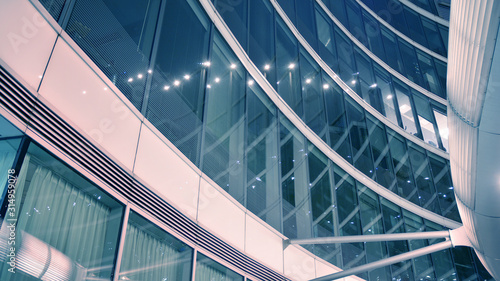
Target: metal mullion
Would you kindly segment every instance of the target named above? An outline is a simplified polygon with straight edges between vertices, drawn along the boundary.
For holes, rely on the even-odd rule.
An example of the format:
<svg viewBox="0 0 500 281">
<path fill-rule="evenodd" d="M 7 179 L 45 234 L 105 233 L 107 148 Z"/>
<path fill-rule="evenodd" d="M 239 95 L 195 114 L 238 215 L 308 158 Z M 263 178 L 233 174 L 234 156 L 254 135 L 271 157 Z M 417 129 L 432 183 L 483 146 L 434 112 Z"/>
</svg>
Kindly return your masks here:
<svg viewBox="0 0 500 281">
<path fill-rule="evenodd" d="M 130 205 L 128 202 L 125 207 L 123 219 L 121 229 L 121 235 L 120 235 L 118 248 L 115 265 L 115 268 L 113 276 L 113 281 L 118 281 L 118 280 L 121 264 L 123 253 L 123 249 L 126 237 L 126 232 L 129 218 L 130 210 Z"/>
</svg>

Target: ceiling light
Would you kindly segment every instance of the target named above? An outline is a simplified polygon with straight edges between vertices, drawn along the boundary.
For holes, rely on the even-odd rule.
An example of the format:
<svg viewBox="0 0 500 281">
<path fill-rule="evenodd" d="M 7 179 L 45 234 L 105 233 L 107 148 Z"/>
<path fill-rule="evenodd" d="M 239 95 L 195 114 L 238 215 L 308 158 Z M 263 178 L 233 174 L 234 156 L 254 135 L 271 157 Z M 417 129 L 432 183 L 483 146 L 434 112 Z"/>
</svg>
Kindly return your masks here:
<svg viewBox="0 0 500 281">
<path fill-rule="evenodd" d="M 179 86 L 180 85 L 180 81 L 179 80 L 175 80 L 174 83 L 175 86 Z"/>
<path fill-rule="evenodd" d="M 133 78 L 129 78 L 128 81 L 129 82 L 133 82 Z"/>
<path fill-rule="evenodd" d="M 184 74 L 184 79 L 187 80 L 191 79 L 190 78 L 190 75 L 186 74 L 185 76 Z"/>
<path fill-rule="evenodd" d="M 206 61 L 202 63 L 203 66 L 208 67 L 212 64 L 211 63 L 210 61 Z"/>
<path fill-rule="evenodd" d="M 236 67 L 236 64 L 231 64 L 230 67 L 232 69 L 236 69 L 237 65 Z"/>
<path fill-rule="evenodd" d="M 143 75 L 142 74 L 138 74 L 137 77 L 138 79 L 142 79 L 143 77 Z"/>
<path fill-rule="evenodd" d="M 390 94 L 385 98 L 389 100 L 393 98 L 394 97 Z"/>
<path fill-rule="evenodd" d="M 267 63 L 264 67 L 265 70 L 269 70 L 270 69 L 270 65 L 268 64 Z"/>
<path fill-rule="evenodd" d="M 370 88 L 376 88 L 377 86 L 377 84 L 375 83 L 371 85 Z"/>
<path fill-rule="evenodd" d="M 166 85 L 165 85 L 163 89 L 166 91 L 170 89 L 170 86 Z"/>
<path fill-rule="evenodd" d="M 288 67 L 290 69 L 294 69 L 295 68 L 295 64 L 294 63 L 290 63 Z"/>
<path fill-rule="evenodd" d="M 329 84 L 324 84 L 323 87 L 323 89 L 329 89 Z"/>
<path fill-rule="evenodd" d="M 218 77 L 216 77 L 214 81 L 217 83 L 221 82 L 220 81 L 220 78 Z"/>
<path fill-rule="evenodd" d="M 309 78 L 305 80 L 306 84 L 310 84 L 312 81 L 313 80 Z"/>
<path fill-rule="evenodd" d="M 152 72 L 152 70 L 150 69 L 147 71 L 150 75 Z"/>
<path fill-rule="evenodd" d="M 248 83 L 249 86 L 252 86 L 254 84 L 254 80 L 249 80 Z"/>
</svg>

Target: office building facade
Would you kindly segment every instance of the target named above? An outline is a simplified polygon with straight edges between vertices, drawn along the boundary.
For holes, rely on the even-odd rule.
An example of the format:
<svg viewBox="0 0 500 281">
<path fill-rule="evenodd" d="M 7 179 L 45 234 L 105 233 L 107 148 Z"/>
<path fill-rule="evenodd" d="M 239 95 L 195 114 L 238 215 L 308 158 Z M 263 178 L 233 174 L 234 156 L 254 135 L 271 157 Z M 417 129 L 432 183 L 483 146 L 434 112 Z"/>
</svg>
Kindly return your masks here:
<svg viewBox="0 0 500 281">
<path fill-rule="evenodd" d="M 443 243 L 444 238 L 366 242 L 288 245 L 288 240 L 344 236 L 435 232 L 462 227 L 464 209 L 455 196 L 449 152 L 458 146 L 449 138 L 447 89 L 448 39 L 447 1 L 373 0 L 150 0 L 146 1 L 82 0 L 5 0 L 0 3 L 0 71 L 2 198 L 0 240 L 1 280 L 309 280 Z M 475 251 L 471 247 L 455 246 L 346 277 L 351 280 L 492 280 Z"/>
</svg>

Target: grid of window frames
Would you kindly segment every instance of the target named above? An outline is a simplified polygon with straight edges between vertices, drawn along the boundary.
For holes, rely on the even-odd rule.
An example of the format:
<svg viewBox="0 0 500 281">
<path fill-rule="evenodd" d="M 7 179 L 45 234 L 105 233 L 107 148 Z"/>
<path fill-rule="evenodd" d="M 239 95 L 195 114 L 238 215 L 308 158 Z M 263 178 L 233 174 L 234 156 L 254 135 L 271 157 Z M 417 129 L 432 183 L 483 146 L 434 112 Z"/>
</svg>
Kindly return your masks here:
<svg viewBox="0 0 500 281">
<path fill-rule="evenodd" d="M 244 280 L 243 276 L 203 255 L 170 234 L 134 211 L 129 211 L 127 222 L 123 221 L 126 210 L 123 203 L 108 194 L 38 146 L 2 118 L 0 146 L 1 168 L 6 171 L 19 169 L 15 174 L 17 178 L 14 216 L 8 218 L 17 220 L 16 245 L 17 262 L 16 273 L 12 274 L 6 261 L 9 237 L 6 216 L 10 211 L 2 207 L 0 218 L 3 224 L 0 230 L 0 258 L 3 262 L 0 271 L 1 280 L 111 280 L 116 265 L 121 225 L 126 222 L 126 234 L 123 242 L 120 267 L 118 274 L 118 280 L 193 280 L 193 267 L 196 260 L 196 270 L 194 280 Z M 287 201 L 287 223 L 285 232 L 291 237 L 298 237 L 371 234 L 442 230 L 439 226 L 408 212 L 380 197 L 354 180 L 319 153 L 316 148 L 308 144 L 308 154 L 299 150 L 298 155 L 310 154 L 288 172 L 293 177 L 283 190 L 283 199 Z M 479 277 L 486 280 L 485 272 L 468 248 L 456 248 L 439 252 L 410 261 L 375 270 L 360 275 L 368 280 L 388 280 L 392 278 L 412 280 L 450 280 Z M 358 243 L 339 245 L 320 245 L 308 248 L 314 253 L 339 266 L 351 267 L 429 245 L 438 241 Z M 289 124 L 285 124 L 283 139 L 303 147 L 300 136 Z M 293 183 L 310 179 L 311 196 L 317 199 L 309 201 L 309 196 L 301 195 L 304 191 Z M 4 191 L 0 202 L 2 206 L 9 203 L 8 193 Z M 7 187 L 8 179 L 5 175 L 0 181 L 1 187 Z M 312 233 L 298 225 L 312 224 Z M 461 262 L 454 265 L 454 259 Z"/>
<path fill-rule="evenodd" d="M 333 82 L 298 44 L 282 21 L 277 21 L 275 35 L 271 33 L 264 42 L 274 42 L 275 49 L 270 49 L 271 54 L 265 57 L 269 59 L 276 52 L 276 59 L 265 61 L 261 56 L 249 57 L 254 61 L 261 61 L 264 66 L 262 70 L 266 77 L 278 77 L 275 84 L 278 92 L 306 124 L 346 160 L 368 176 L 387 188 L 399 194 L 405 198 L 421 206 L 458 221 L 459 216 L 448 187 L 435 185 L 430 189 L 400 169 L 413 169 L 416 173 L 422 165 L 428 166 L 430 161 L 427 155 L 432 155 L 424 150 L 416 154 L 415 150 L 409 150 L 410 142 L 400 137 L 389 128 L 384 125 L 358 105 Z M 418 118 L 419 123 L 432 128 L 432 116 L 426 104 L 420 97 L 414 97 L 417 107 L 413 106 L 409 89 L 399 82 L 394 88 L 401 103 L 398 107 L 394 105 L 396 97 L 389 87 L 368 90 L 366 94 L 375 97 L 382 95 L 387 96 L 379 101 L 379 107 L 387 108 L 392 117 L 399 113 L 406 129 L 418 134 L 414 120 Z M 223 4 L 217 4 L 223 17 L 233 20 L 238 17 L 223 9 Z M 432 129 L 421 131 L 430 142 L 438 142 Z M 246 32 L 236 29 L 235 36 L 246 38 Z M 404 193 L 405 189 L 419 190 L 424 194 Z M 417 155 L 415 159 L 423 155 L 426 160 L 421 163 L 408 155 Z M 263 1 L 262 12 L 270 11 Z M 449 178 L 449 169 L 446 163 L 443 168 Z M 266 18 L 261 16 L 254 11 L 257 19 Z M 400 108 L 402 112 L 396 112 L 394 108 Z M 445 200 L 439 205 L 435 204 L 440 200 Z M 367 138 L 371 135 L 377 134 L 377 137 Z M 428 182 L 431 177 L 423 176 Z M 251 34 L 248 41 L 253 41 Z"/>
<path fill-rule="evenodd" d="M 118 241 L 125 210 L 124 205 L 81 176 L 38 146 L 25 138 L 18 132 L 17 136 L 4 137 L 0 141 L 1 168 L 5 171 L 14 170 L 16 166 L 20 166 L 15 187 L 15 206 L 8 209 L 2 208 L 0 235 L 0 279 L 12 281 L 19 280 L 111 280 L 116 266 Z M 200 253 L 196 255 L 196 268 L 195 279 L 192 278 L 194 252 L 192 248 L 131 210 L 128 218 L 118 280 L 197 280 L 201 281 L 220 280 L 244 281 L 244 277 Z M 8 224 L 16 219 L 15 244 L 9 242 L 12 235 Z M 7 259 L 14 246 L 17 266 L 13 267 Z M 7 192 L 2 192 L 2 206 L 10 202 Z M 2 172 L 1 186 L 6 188 L 8 180 Z M 13 155 L 19 154 L 19 150 L 21 157 L 14 159 Z M 3 137 L 5 132 L 2 126 L 0 132 Z"/>
<path fill-rule="evenodd" d="M 398 0 L 360 0 L 384 20 L 393 26 L 399 31 L 420 44 L 444 56 L 447 56 L 448 42 L 448 27 L 438 23 L 426 17 L 421 15 L 405 5 Z M 449 20 L 449 6 L 444 3 L 447 1 L 439 1 L 443 4 L 441 9 L 437 10 L 434 0 L 410 0 L 408 1 L 438 16 L 445 18 L 445 20 Z M 333 3 L 338 1 L 327 0 L 324 2 L 330 2 L 330 7 L 334 7 Z"/>
<path fill-rule="evenodd" d="M 371 99 L 365 92 L 371 87 L 383 87 L 375 76 L 377 72 L 383 72 L 385 76 L 390 77 L 389 81 L 400 81 L 374 61 L 352 42 L 330 18 L 316 1 L 292 1 L 280 0 L 279 3 L 301 34 L 329 66 L 334 72 L 338 73 L 344 82 L 352 88 L 364 99 L 384 115 L 384 111 L 378 108 L 378 101 Z M 377 20 L 364 10 L 355 2 L 343 5 L 343 1 L 331 1 L 329 7 L 335 17 L 343 20 L 342 22 L 358 40 L 393 69 L 397 71 L 410 80 L 442 98 L 446 98 L 446 63 L 437 59 L 418 49 L 401 39 L 388 29 L 380 25 Z M 428 102 L 428 107 L 444 107 L 434 102 Z M 424 97 L 426 96 L 412 89 L 419 96 Z M 346 14 L 346 6 L 350 8 Z M 310 20 L 304 20 L 306 16 Z"/>
<path fill-rule="evenodd" d="M 331 12 L 353 36 L 378 57 L 387 63 L 390 67 L 403 75 L 413 82 L 441 97 L 446 98 L 446 63 L 434 57 L 414 46 L 384 26 L 367 11 L 360 6 L 355 0 L 324 0 L 325 4 Z M 419 18 L 418 14 L 400 3 L 388 7 L 391 7 L 381 11 L 377 13 L 390 24 L 400 30 L 399 25 L 408 25 L 409 31 L 401 32 L 405 34 L 410 33 L 409 38 L 441 56 L 447 57 L 447 46 L 448 38 L 447 27 L 439 26 L 444 31 L 439 33 L 437 23 L 423 17 Z"/>
<path fill-rule="evenodd" d="M 310 13 L 296 17 L 296 26 L 304 37 L 309 39 L 309 44 L 319 50 L 318 54 L 354 91 L 374 108 L 393 122 L 428 143 L 443 150 L 448 150 L 448 132 L 446 120 L 446 108 L 441 104 L 432 100 L 406 85 L 383 68 L 374 62 L 348 39 L 337 26 L 332 23 L 318 5 L 313 13 L 313 1 L 297 1 L 297 5 L 303 5 L 296 11 L 309 11 Z M 299 75 L 303 78 L 302 85 L 309 91 L 316 86 L 315 73 L 319 73 L 319 67 L 299 44 L 279 18 L 273 26 L 276 17 L 267 3 L 248 3 L 242 0 L 236 8 L 228 9 L 224 2 L 217 2 L 216 7 L 240 43 L 271 84 L 299 116 L 306 114 L 302 100 L 299 96 L 300 86 Z M 262 24 L 254 22 L 255 17 L 266 20 Z M 292 0 L 286 4 L 293 9 Z M 259 31 L 258 27 L 267 31 L 264 33 Z M 318 106 L 329 106 L 321 102 Z M 291 16 L 294 12 L 288 11 Z"/>
<path fill-rule="evenodd" d="M 277 109 L 251 78 L 213 26 L 198 3 L 194 1 L 169 1 L 151 0 L 147 2 L 126 1 L 117 6 L 113 0 L 78 1 L 74 5 L 67 23 L 63 23 L 65 30 L 137 108 L 196 165 L 242 204 L 269 224 L 289 237 L 313 237 L 321 235 L 344 235 L 368 229 L 371 222 L 361 220 L 361 210 L 358 206 L 360 190 L 369 191 L 310 144 L 305 138 Z M 273 20 L 273 10 L 267 1 L 251 1 L 247 2 L 253 15 L 272 15 L 268 19 L 270 24 L 266 25 L 266 17 L 248 17 L 260 20 L 248 23 L 248 45 L 257 44 L 247 52 L 255 63 L 263 62 L 263 75 L 281 85 L 277 92 L 289 91 L 289 103 L 309 125 L 330 144 L 346 150 L 344 157 L 375 180 L 387 183 L 388 188 L 428 208 L 457 219 L 453 194 L 450 185 L 449 164 L 444 160 L 418 148 L 367 114 L 315 65 L 304 51 L 297 49 L 297 44 L 282 22 Z M 372 255 L 372 250 L 362 244 L 354 246 L 363 257 L 354 255 L 345 246 L 333 254 L 323 255 L 314 248 L 309 249 L 340 266 L 347 267 L 366 262 L 365 257 Z M 385 269 L 396 279 L 407 275 L 413 279 L 419 270 L 406 264 L 404 272 L 389 268 Z M 391 205 L 372 192 L 378 204 L 375 208 L 380 221 L 384 204 Z M 416 192 L 407 194 L 405 184 L 421 186 Z M 404 218 L 401 208 L 393 205 L 395 217 Z M 456 275 L 458 271 L 451 262 L 446 272 Z M 262 46 L 254 39 L 273 36 Z M 383 226 L 382 233 L 394 232 L 394 226 Z M 224 18 L 239 7 L 235 7 L 221 13 Z M 420 230 L 426 230 L 428 222 L 421 221 Z M 392 255 L 389 245 L 384 245 L 387 255 Z M 410 155 L 410 147 L 415 147 L 416 156 Z M 234 35 L 247 38 L 246 31 Z M 367 165 L 361 159 L 372 159 Z M 269 29 L 270 33 L 263 33 L 262 29 Z M 332 136 L 339 139 L 333 144 Z M 327 102 L 330 106 L 322 107 Z M 417 173 L 411 174 L 413 168 Z"/>
</svg>

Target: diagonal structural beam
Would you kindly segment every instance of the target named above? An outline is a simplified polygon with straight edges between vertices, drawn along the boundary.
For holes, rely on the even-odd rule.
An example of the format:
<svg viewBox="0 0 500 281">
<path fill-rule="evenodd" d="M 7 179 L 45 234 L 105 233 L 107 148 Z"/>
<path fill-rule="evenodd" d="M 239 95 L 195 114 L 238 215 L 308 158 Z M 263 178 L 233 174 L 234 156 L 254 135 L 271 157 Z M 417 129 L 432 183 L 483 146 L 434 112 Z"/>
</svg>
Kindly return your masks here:
<svg viewBox="0 0 500 281">
<path fill-rule="evenodd" d="M 292 244 L 298 244 L 302 245 L 311 244 L 321 244 L 344 243 L 367 242 L 394 241 L 403 240 L 433 239 L 442 238 L 450 238 L 450 231 L 423 232 L 399 233 L 384 234 L 366 235 L 347 236 L 327 237 L 323 237 L 304 239 L 290 239 L 284 240 L 284 246 Z"/>
<path fill-rule="evenodd" d="M 447 240 L 442 242 L 405 253 L 360 266 L 325 276 L 310 280 L 311 281 L 329 281 L 334 280 L 352 275 L 361 273 L 389 265 L 406 260 L 415 258 L 432 253 L 453 247 L 451 240 Z"/>
</svg>

